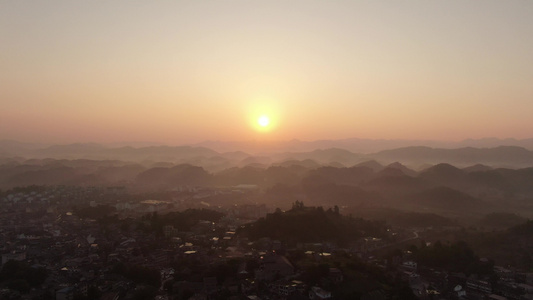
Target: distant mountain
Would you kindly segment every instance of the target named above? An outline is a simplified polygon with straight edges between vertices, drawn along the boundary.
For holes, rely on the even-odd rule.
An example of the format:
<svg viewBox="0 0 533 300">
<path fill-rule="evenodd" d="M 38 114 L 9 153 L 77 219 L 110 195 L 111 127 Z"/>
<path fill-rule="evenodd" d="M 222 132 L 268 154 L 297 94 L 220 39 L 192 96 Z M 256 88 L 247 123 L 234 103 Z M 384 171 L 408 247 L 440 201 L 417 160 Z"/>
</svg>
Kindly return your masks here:
<svg viewBox="0 0 533 300">
<path fill-rule="evenodd" d="M 460 142 L 445 142 L 386 140 L 344 139 L 346 140 L 327 140 L 306 142 L 295 140 L 287 142 L 256 142 L 244 143 L 230 142 L 202 143 L 190 146 L 150 146 L 140 147 L 124 146 L 120 147 L 91 143 L 78 143 L 66 145 L 55 145 L 47 147 L 36 144 L 21 143 L 14 141 L 0 141 L 0 158 L 25 157 L 23 158 L 93 159 L 97 160 L 110 159 L 139 162 L 146 161 L 150 163 L 164 161 L 180 164 L 187 163 L 201 166 L 212 171 L 218 171 L 230 165 L 242 166 L 254 163 L 266 164 L 279 163 L 289 160 L 301 161 L 309 159 L 322 165 L 345 166 L 353 166 L 365 161 L 375 160 L 378 164 L 385 165 L 396 162 L 418 169 L 422 165 L 433 165 L 444 162 L 460 167 L 466 167 L 478 164 L 494 167 L 521 168 L 533 166 L 533 152 L 519 145 L 523 145 L 533 149 L 533 139 L 525 140 L 515 140 L 511 139 L 501 140 L 496 139 L 468 140 Z M 237 163 L 248 157 L 262 157 L 260 161 Z M 215 156 L 228 160 L 223 162 L 204 161 Z M 488 145 L 492 148 L 457 147 L 464 145 Z M 220 145 L 230 145 L 225 148 Z M 377 150 L 373 152 L 368 149 Z"/>
<path fill-rule="evenodd" d="M 480 211 L 488 208 L 486 202 L 485 204 L 480 200 L 464 193 L 447 187 L 436 187 L 415 194 L 410 197 L 411 202 L 419 206 L 431 209 L 437 209 L 441 210 L 462 212 L 467 211 Z"/>
<path fill-rule="evenodd" d="M 76 144 L 62 145 L 55 145 L 39 150 L 40 157 L 69 159 L 76 158 L 84 158 L 91 155 L 96 155 L 100 152 L 105 150 L 106 148 L 100 144 L 92 143 L 74 143 Z"/>
<path fill-rule="evenodd" d="M 533 151 L 533 138 L 525 139 L 517 139 L 509 138 L 505 139 L 493 138 L 482 138 L 480 139 L 467 139 L 456 143 L 455 147 L 464 147 L 487 148 L 491 148 L 501 146 L 511 146 L 522 147 Z"/>
<path fill-rule="evenodd" d="M 512 213 L 498 212 L 494 212 L 496 213 L 491 213 L 486 215 L 479 221 L 479 225 L 480 225 L 486 228 L 491 228 L 504 229 L 524 224 L 527 220 L 527 219 L 516 214 Z"/>
<path fill-rule="evenodd" d="M 332 167 L 322 167 L 315 170 L 308 171 L 308 175 L 305 180 L 308 182 L 313 182 L 313 184 L 321 184 L 330 183 L 348 185 L 359 185 L 364 182 L 370 179 L 374 175 L 374 171 L 372 169 L 365 167 L 339 168 Z"/>
<path fill-rule="evenodd" d="M 152 147 L 135 148 L 131 147 L 127 147 L 107 149 L 101 152 L 101 155 L 108 156 L 125 160 L 133 160 L 137 161 L 142 160 L 171 161 L 174 161 L 184 163 L 189 159 L 200 157 L 210 157 L 220 155 L 219 153 L 208 148 L 184 146 L 175 147 L 165 146 L 150 146 Z"/>
<path fill-rule="evenodd" d="M 44 147 L 45 146 L 41 144 L 31 143 L 25 143 L 12 140 L 0 140 L 0 156 L 7 157 L 17 157 L 26 156 L 34 150 Z"/>
<path fill-rule="evenodd" d="M 253 164 L 259 164 L 268 165 L 272 163 L 272 159 L 270 157 L 262 156 L 249 156 L 239 161 L 238 166 L 247 166 Z"/>
<path fill-rule="evenodd" d="M 318 149 L 313 151 L 307 152 L 288 152 L 272 155 L 272 159 L 275 161 L 298 160 L 305 160 L 309 159 L 322 164 L 339 163 L 345 166 L 350 166 L 356 163 L 361 161 L 362 155 L 354 153 L 344 149 L 334 148 L 330 148 L 328 149 Z"/>
<path fill-rule="evenodd" d="M 129 146 L 114 148 L 107 147 L 100 144 L 90 143 L 79 143 L 64 145 L 55 145 L 44 148 L 27 147 L 21 150 L 24 144 L 7 143 L 4 141 L 0 146 L 0 150 L 8 153 L 12 152 L 15 146 L 21 154 L 17 152 L 12 155 L 23 156 L 27 158 L 44 158 L 67 159 L 85 159 L 106 160 L 113 159 L 125 161 L 141 161 L 145 160 L 152 161 L 161 161 L 182 163 L 188 160 L 200 158 L 207 158 L 215 156 L 225 156 L 211 149 L 202 147 L 180 146 L 173 147 L 167 146 L 153 146 L 136 148 Z M 247 155 L 240 152 L 227 153 L 229 159 L 245 157 Z"/>
<path fill-rule="evenodd" d="M 442 163 L 431 167 L 425 170 L 420 173 L 419 177 L 428 181 L 434 182 L 442 185 L 454 187 L 462 187 L 466 184 L 466 180 L 467 174 L 466 172 L 456 167 L 446 163 Z"/>
<path fill-rule="evenodd" d="M 241 184 L 245 184 L 262 185 L 265 180 L 265 170 L 261 168 L 258 168 L 250 166 L 241 167 L 235 167 L 224 170 L 215 174 L 215 182 L 220 185 L 233 186 Z"/>
<path fill-rule="evenodd" d="M 374 175 L 371 179 L 364 183 L 364 189 L 375 191 L 381 195 L 388 199 L 391 204 L 397 204 L 400 198 L 407 195 L 418 192 L 433 186 L 434 185 L 424 179 L 407 175 L 400 169 L 392 167 L 387 167 Z"/>
<path fill-rule="evenodd" d="M 471 166 L 463 168 L 462 170 L 469 173 L 471 172 L 488 171 L 493 169 L 492 167 L 481 164 L 476 164 Z"/>
<path fill-rule="evenodd" d="M 267 214 L 266 218 L 261 218 L 255 222 L 244 225 L 240 228 L 238 233 L 247 236 L 253 241 L 265 237 L 280 240 L 284 242 L 294 243 L 301 242 L 318 242 L 331 241 L 343 244 L 347 242 L 355 240 L 365 234 L 380 237 L 386 235 L 386 226 L 382 223 L 378 222 L 346 217 L 332 211 L 326 211 L 321 207 L 317 208 L 313 207 L 302 207 L 283 212 L 279 211 L 271 214 Z"/>
<path fill-rule="evenodd" d="M 368 161 L 364 161 L 353 166 L 356 167 L 367 167 L 371 169 L 375 172 L 378 172 L 385 168 L 384 167 L 383 165 L 374 160 L 370 160 Z"/>
<path fill-rule="evenodd" d="M 492 148 L 502 146 L 515 146 L 533 150 L 533 139 L 502 139 L 494 138 L 468 139 L 460 141 L 411 140 L 362 139 L 360 138 L 348 138 L 350 139 L 328 140 L 302 141 L 296 139 L 288 141 L 265 142 L 255 141 L 233 141 L 229 142 L 215 141 L 205 141 L 194 145 L 208 148 L 222 152 L 239 150 L 252 153 L 309 152 L 317 149 L 340 148 L 357 153 L 373 153 L 385 150 L 416 146 L 421 146 L 446 149 L 472 147 L 479 148 Z"/>
<path fill-rule="evenodd" d="M 451 149 L 433 148 L 419 146 L 415 147 L 409 147 L 382 151 L 368 156 L 379 161 L 391 162 L 398 161 L 404 164 L 436 164 L 445 162 L 457 166 L 468 166 L 474 164 L 482 164 L 500 167 L 513 167 L 513 168 L 533 166 L 533 152 L 521 147 L 509 146 L 502 146 L 494 148 L 467 148 Z"/>
<path fill-rule="evenodd" d="M 98 183 L 94 176 L 89 174 L 85 174 L 74 168 L 61 166 L 57 166 L 44 169 L 29 170 L 12 176 L 3 183 L 3 185 L 9 187 L 35 185 L 85 185 Z"/>
<path fill-rule="evenodd" d="M 274 163 L 273 166 L 278 166 L 287 167 L 295 165 L 304 167 L 310 169 L 315 169 L 321 167 L 321 165 L 313 160 L 309 159 L 304 159 L 306 160 L 289 160 L 278 163 Z"/>
<path fill-rule="evenodd" d="M 430 227 L 449 226 L 453 226 L 454 224 L 452 220 L 448 218 L 432 213 L 408 212 L 400 210 L 380 207 L 364 208 L 356 207 L 358 208 L 348 209 L 342 212 L 346 214 L 351 214 L 355 217 L 360 217 L 371 220 L 382 220 L 394 226 L 407 227 Z"/>
<path fill-rule="evenodd" d="M 160 188 L 171 188 L 181 186 L 207 186 L 212 184 L 212 175 L 206 172 L 203 168 L 191 165 L 183 164 L 170 168 L 158 167 L 149 169 L 137 175 L 135 179 L 136 184 L 143 187 Z"/>
<path fill-rule="evenodd" d="M 195 146 L 206 147 L 223 152 L 239 150 L 251 153 L 261 154 L 265 154 L 289 152 L 308 152 L 320 149 L 339 148 L 358 153 L 370 153 L 383 150 L 416 145 L 423 145 L 437 147 L 444 147 L 447 143 L 432 141 L 414 140 L 395 140 L 373 139 L 369 139 L 349 138 L 351 139 L 327 140 L 303 141 L 295 139 L 288 141 L 271 141 L 267 142 L 255 141 L 231 141 L 227 142 L 219 141 L 206 141 L 193 145 Z"/>
<path fill-rule="evenodd" d="M 395 162 L 390 164 L 385 168 L 391 169 L 395 169 L 399 170 L 406 175 L 412 176 L 416 176 L 417 174 L 417 172 L 413 170 L 408 168 L 402 164 L 398 162 Z"/>
</svg>

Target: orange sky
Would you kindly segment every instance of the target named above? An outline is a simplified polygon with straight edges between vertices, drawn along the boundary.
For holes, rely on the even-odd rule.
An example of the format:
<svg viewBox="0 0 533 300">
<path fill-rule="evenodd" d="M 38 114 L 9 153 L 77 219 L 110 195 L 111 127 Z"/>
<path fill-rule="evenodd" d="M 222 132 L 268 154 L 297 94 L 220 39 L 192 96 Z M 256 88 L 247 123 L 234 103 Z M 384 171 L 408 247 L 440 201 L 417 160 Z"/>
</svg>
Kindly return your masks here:
<svg viewBox="0 0 533 300">
<path fill-rule="evenodd" d="M 496 137 L 531 138 L 533 126 L 530 115 L 533 109 L 533 2 L 529 1 L 388 1 L 243 1 L 23 1 L 0 1 L 0 139 L 50 143 L 152 141 L 173 144 L 199 142 L 205 140 L 304 140 L 350 138 L 458 140 L 467 138 Z M 270 130 L 257 130 L 255 120 L 262 114 L 270 115 Z"/>
</svg>

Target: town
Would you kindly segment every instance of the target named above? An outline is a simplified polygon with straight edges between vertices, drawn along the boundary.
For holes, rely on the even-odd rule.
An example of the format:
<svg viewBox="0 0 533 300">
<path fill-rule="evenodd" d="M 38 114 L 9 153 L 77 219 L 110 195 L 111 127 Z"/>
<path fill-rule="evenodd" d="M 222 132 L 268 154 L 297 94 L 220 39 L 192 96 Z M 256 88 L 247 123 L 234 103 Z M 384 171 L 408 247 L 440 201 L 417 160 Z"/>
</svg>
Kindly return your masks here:
<svg viewBox="0 0 533 300">
<path fill-rule="evenodd" d="M 286 299 L 533 299 L 533 273 L 514 267 L 497 266 L 492 259 L 479 257 L 463 242 L 430 242 L 437 232 L 461 230 L 450 225 L 437 228 L 402 228 L 377 221 L 370 221 L 343 215 L 343 208 L 308 207 L 298 200 L 286 211 L 255 203 L 233 205 L 227 201 L 216 202 L 211 199 L 254 198 L 255 188 L 251 185 L 220 189 L 183 186 L 170 191 L 147 194 L 130 194 L 125 187 L 30 186 L 3 191 L 1 195 L 0 236 L 2 248 L 2 268 L 0 272 L 0 298 L 6 299 Z"/>
</svg>

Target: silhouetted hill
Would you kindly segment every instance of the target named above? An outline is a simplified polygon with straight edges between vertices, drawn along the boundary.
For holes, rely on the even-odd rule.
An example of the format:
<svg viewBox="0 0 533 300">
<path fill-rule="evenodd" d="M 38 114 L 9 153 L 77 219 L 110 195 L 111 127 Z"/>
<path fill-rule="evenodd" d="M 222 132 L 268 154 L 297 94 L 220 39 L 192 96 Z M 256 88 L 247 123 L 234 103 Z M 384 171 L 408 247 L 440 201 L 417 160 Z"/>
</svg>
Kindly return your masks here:
<svg viewBox="0 0 533 300">
<path fill-rule="evenodd" d="M 165 188 L 181 186 L 203 186 L 211 184 L 212 180 L 212 175 L 208 174 L 203 168 L 185 164 L 186 165 L 180 165 L 170 168 L 151 168 L 141 173 L 136 177 L 135 181 L 137 185 L 158 188 Z"/>
<path fill-rule="evenodd" d="M 374 160 L 371 160 L 363 162 L 354 165 L 354 167 L 366 167 L 372 169 L 374 172 L 378 172 L 385 168 L 384 167 L 384 166 Z"/>
<path fill-rule="evenodd" d="M 207 147 L 222 152 L 229 151 L 240 150 L 252 153 L 277 152 L 305 152 L 317 149 L 340 148 L 359 153 L 374 153 L 380 151 L 415 146 L 421 146 L 437 148 L 446 148 L 448 149 L 470 147 L 485 148 L 491 148 L 501 146 L 515 146 L 533 150 L 533 139 L 525 139 L 521 140 L 513 139 L 484 138 L 480 139 L 468 139 L 456 142 L 423 140 L 395 140 L 371 139 L 349 138 L 350 139 L 305 141 L 297 140 L 269 142 L 245 141 L 222 142 L 220 141 L 207 141 L 197 144 L 197 146 Z"/>
<path fill-rule="evenodd" d="M 402 164 L 398 162 L 394 162 L 386 166 L 386 168 L 396 169 L 400 170 L 406 175 L 410 176 L 414 176 L 418 174 L 417 172 L 413 170 L 408 168 Z"/>
<path fill-rule="evenodd" d="M 315 177 L 315 181 L 319 179 L 323 183 L 330 183 L 350 185 L 358 185 L 370 179 L 374 174 L 373 170 L 369 168 L 365 167 L 339 168 L 333 167 L 322 167 L 315 170 L 309 171 L 308 176 L 311 177 Z"/>
<path fill-rule="evenodd" d="M 224 170 L 215 174 L 215 182 L 221 185 L 232 186 L 240 184 L 252 184 L 259 185 L 263 184 L 265 178 L 264 169 L 248 166 L 240 168 L 236 167 Z"/>
<path fill-rule="evenodd" d="M 473 148 L 469 147 L 456 149 L 437 149 L 419 146 L 417 147 L 409 147 L 383 151 L 370 155 L 373 158 L 384 161 L 399 161 L 405 164 L 421 164 L 425 163 L 434 164 L 445 162 L 451 164 L 459 166 L 466 166 L 474 164 L 483 164 L 495 166 L 524 167 L 533 165 L 533 152 L 523 148 L 514 146 L 503 146 L 492 148 Z"/>
<path fill-rule="evenodd" d="M 94 179 L 85 177 L 89 175 L 76 171 L 74 168 L 61 166 L 47 168 L 46 169 L 30 170 L 16 174 L 7 179 L 3 186 L 11 187 L 35 185 L 84 185 L 92 183 L 96 183 Z"/>
<path fill-rule="evenodd" d="M 272 159 L 268 157 L 262 156 L 248 156 L 240 161 L 239 164 L 241 167 L 253 164 L 257 164 L 268 165 L 271 163 Z"/>
<path fill-rule="evenodd" d="M 508 232 L 512 234 L 522 236 L 533 237 L 533 220 L 529 220 L 525 222 L 525 223 L 517 225 L 509 229 Z"/>
<path fill-rule="evenodd" d="M 266 169 L 249 166 L 238 168 L 236 167 L 224 170 L 215 174 L 214 179 L 217 185 L 233 186 L 241 184 L 252 184 L 257 185 L 260 187 L 270 187 L 279 183 L 288 184 L 298 184 L 303 176 L 307 172 L 307 168 L 302 167 L 298 165 L 291 165 L 287 167 L 277 166 L 272 166 Z"/>
<path fill-rule="evenodd" d="M 252 240 L 256 240 L 260 238 L 267 237 L 291 243 L 304 242 L 323 242 L 328 241 L 342 243 L 353 241 L 364 234 L 370 236 L 383 236 L 387 230 L 383 222 L 369 221 L 358 219 L 345 217 L 333 211 L 325 211 L 320 207 L 303 207 L 301 208 L 294 208 L 286 212 L 279 211 L 268 215 L 263 218 L 240 229 L 238 233 L 248 236 Z"/>
<path fill-rule="evenodd" d="M 468 180 L 472 187 L 479 189 L 497 190 L 501 193 L 507 194 L 512 193 L 513 187 L 509 178 L 497 170 L 489 170 L 485 171 L 477 171 L 471 172 L 467 174 Z M 517 170 L 512 170 L 512 173 L 517 172 Z"/>
<path fill-rule="evenodd" d="M 307 199 L 313 205 L 324 205 L 331 206 L 335 205 L 344 206 L 353 206 L 360 205 L 364 203 L 381 203 L 381 198 L 378 193 L 368 191 L 356 186 L 337 184 L 329 182 L 324 182 L 322 178 L 314 176 L 304 178 L 303 183 L 303 189 Z"/>
<path fill-rule="evenodd" d="M 353 153 L 347 150 L 335 148 L 321 150 L 320 149 L 309 152 L 289 152 L 273 155 L 273 159 L 276 161 L 295 160 L 305 160 L 309 159 L 319 163 L 320 164 L 328 164 L 336 162 L 345 165 L 352 165 L 357 162 L 360 161 L 361 155 Z"/>
<path fill-rule="evenodd" d="M 371 220 L 381 220 L 394 226 L 407 227 L 428 227 L 451 226 L 455 225 L 453 221 L 448 218 L 432 213 L 407 212 L 399 210 L 387 208 L 361 208 L 349 208 L 343 210 L 343 214 L 351 214 L 356 217 L 360 217 Z"/>
<path fill-rule="evenodd" d="M 107 155 L 125 160 L 137 160 L 135 161 L 144 160 L 167 161 L 182 161 L 198 157 L 210 157 L 220 155 L 219 153 L 207 148 L 184 146 L 175 147 L 163 146 L 150 146 L 152 147 L 135 148 L 131 147 L 111 148 L 101 152 L 102 155 Z"/>
<path fill-rule="evenodd" d="M 302 166 L 298 165 L 290 165 L 286 167 L 276 166 L 272 166 L 264 171 L 264 185 L 269 187 L 278 184 L 292 185 L 296 185 L 301 182 L 302 178 L 308 173 L 308 169 Z"/>
<path fill-rule="evenodd" d="M 512 213 L 499 212 L 495 212 L 486 215 L 479 221 L 479 225 L 488 228 L 494 228 L 501 229 L 508 228 L 520 225 L 525 223 L 528 220 L 516 214 Z"/>
<path fill-rule="evenodd" d="M 130 165 L 121 166 L 115 167 L 107 167 L 99 168 L 95 174 L 105 182 L 110 183 L 128 183 L 133 182 L 138 175 L 146 170 L 146 168 L 140 165 L 136 164 L 132 164 Z"/>
<path fill-rule="evenodd" d="M 493 169 L 492 167 L 480 164 L 476 164 L 471 166 L 463 168 L 462 170 L 469 173 L 472 172 L 488 171 Z"/>
<path fill-rule="evenodd" d="M 54 145 L 40 150 L 39 153 L 42 157 L 61 158 L 65 158 L 69 159 L 74 158 L 82 158 L 91 155 L 96 155 L 100 152 L 105 150 L 106 148 L 100 144 L 92 143 L 74 143 L 76 144 L 62 145 Z"/>
<path fill-rule="evenodd" d="M 201 147 L 181 146 L 172 147 L 168 146 L 155 146 L 141 147 L 137 148 L 129 146 L 110 148 L 100 144 L 90 143 L 77 143 L 66 145 L 54 145 L 46 148 L 38 149 L 33 149 L 23 152 L 27 157 L 42 158 L 71 159 L 78 159 L 82 158 L 99 160 L 114 159 L 125 161 L 140 161 L 144 160 L 161 161 L 169 161 L 182 162 L 186 160 L 201 157 L 207 158 L 220 155 L 224 155 L 210 149 Z M 243 157 L 242 153 L 227 153 L 228 157 Z"/>
<path fill-rule="evenodd" d="M 34 143 L 25 143 L 12 140 L 0 140 L 0 156 L 9 157 L 22 157 L 32 153 L 35 150 L 43 147 L 43 145 Z"/>
<path fill-rule="evenodd" d="M 242 160 L 250 156 L 246 153 L 242 151 L 235 151 L 233 152 L 226 152 L 221 154 L 222 156 L 223 157 L 230 160 Z"/>
<path fill-rule="evenodd" d="M 388 167 L 373 175 L 374 176 L 363 185 L 365 189 L 375 191 L 386 198 L 390 199 L 393 202 L 398 202 L 398 198 L 410 194 L 418 192 L 432 186 L 433 185 L 423 178 L 413 177 L 405 174 L 401 169 Z"/>
<path fill-rule="evenodd" d="M 273 166 L 277 166 L 288 167 L 294 165 L 300 166 L 309 169 L 315 169 L 320 167 L 321 165 L 314 161 L 315 160 L 308 159 L 304 159 L 306 160 L 289 160 L 278 163 L 274 163 Z"/>
<path fill-rule="evenodd" d="M 464 171 L 456 167 L 446 163 L 442 163 L 431 167 L 421 172 L 418 177 L 427 181 L 432 182 L 436 184 L 450 187 L 458 189 L 461 189 L 468 185 L 467 180 L 467 173 Z"/>
<path fill-rule="evenodd" d="M 488 205 L 480 200 L 459 191 L 446 187 L 435 187 L 410 196 L 411 202 L 419 206 L 434 209 L 461 212 L 476 210 L 474 211 L 480 211 L 488 209 Z"/>
</svg>

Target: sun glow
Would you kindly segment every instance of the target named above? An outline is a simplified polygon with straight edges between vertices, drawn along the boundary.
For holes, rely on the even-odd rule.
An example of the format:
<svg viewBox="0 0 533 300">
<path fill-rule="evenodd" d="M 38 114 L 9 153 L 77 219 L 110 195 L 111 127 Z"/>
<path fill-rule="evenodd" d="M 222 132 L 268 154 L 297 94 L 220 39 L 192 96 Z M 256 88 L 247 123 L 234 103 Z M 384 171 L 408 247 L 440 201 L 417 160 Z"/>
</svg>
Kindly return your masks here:
<svg viewBox="0 0 533 300">
<path fill-rule="evenodd" d="M 266 127 L 270 124 L 270 120 L 268 116 L 264 115 L 263 115 L 258 118 L 257 123 L 262 127 Z"/>
<path fill-rule="evenodd" d="M 259 135 L 253 134 L 253 138 L 264 139 L 268 139 L 273 138 L 279 134 L 280 122 L 283 115 L 282 105 L 280 105 L 280 100 L 275 98 L 263 97 L 256 97 L 248 103 L 246 114 L 247 121 L 250 127 L 254 132 L 259 133 Z"/>
</svg>

